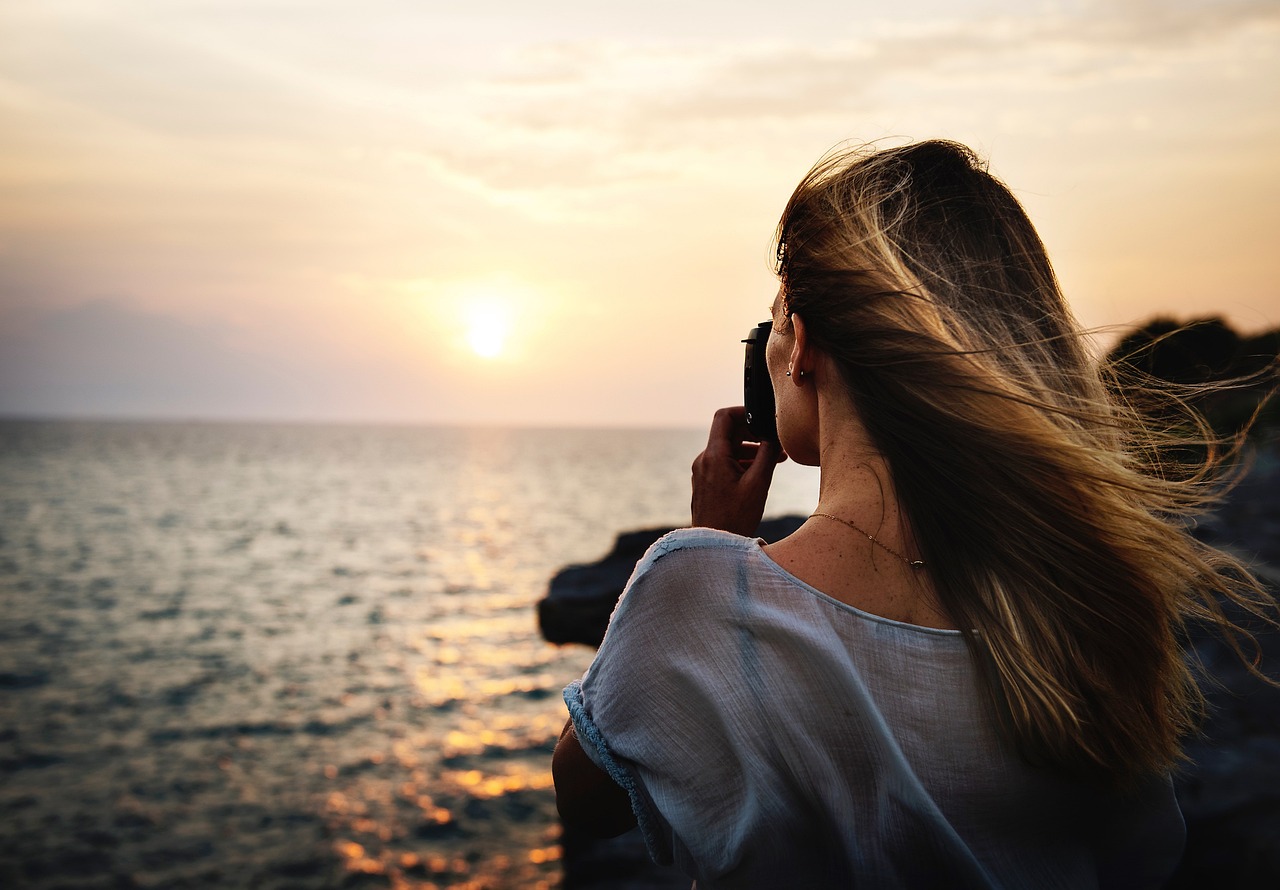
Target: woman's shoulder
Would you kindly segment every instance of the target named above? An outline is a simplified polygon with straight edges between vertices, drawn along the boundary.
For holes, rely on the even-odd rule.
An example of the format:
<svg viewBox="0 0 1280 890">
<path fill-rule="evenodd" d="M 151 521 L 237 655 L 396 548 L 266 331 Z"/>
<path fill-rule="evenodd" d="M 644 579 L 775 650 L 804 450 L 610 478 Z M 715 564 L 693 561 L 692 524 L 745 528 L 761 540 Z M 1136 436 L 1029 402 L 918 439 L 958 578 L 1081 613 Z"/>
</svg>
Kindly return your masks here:
<svg viewBox="0 0 1280 890">
<path fill-rule="evenodd" d="M 758 539 L 745 537 L 725 531 L 702 527 L 692 527 L 673 530 L 657 540 L 649 549 L 643 560 L 656 561 L 671 554 L 686 551 L 701 551 L 716 550 L 723 551 L 727 554 L 749 551 L 757 545 Z"/>
<path fill-rule="evenodd" d="M 623 596 L 623 600 L 670 598 L 685 600 L 691 597 L 703 603 L 718 590 L 726 591 L 741 579 L 741 567 L 747 563 L 750 552 L 758 549 L 758 540 L 708 528 L 682 528 L 668 533 L 652 544 L 637 564 Z"/>
<path fill-rule="evenodd" d="M 663 576 L 692 573 L 696 576 L 714 577 L 735 566 L 740 566 L 749 561 L 749 555 L 759 550 L 760 540 L 709 528 L 693 527 L 678 529 L 668 533 L 652 544 L 637 564 L 632 580 L 652 574 Z"/>
</svg>

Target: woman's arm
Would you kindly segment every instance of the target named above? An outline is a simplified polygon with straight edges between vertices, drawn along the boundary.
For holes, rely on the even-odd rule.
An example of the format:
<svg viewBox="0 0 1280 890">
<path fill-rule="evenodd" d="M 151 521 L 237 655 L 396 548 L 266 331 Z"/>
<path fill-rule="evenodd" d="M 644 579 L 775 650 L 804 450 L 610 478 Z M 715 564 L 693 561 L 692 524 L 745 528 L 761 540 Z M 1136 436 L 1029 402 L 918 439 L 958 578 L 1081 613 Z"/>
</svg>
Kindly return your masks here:
<svg viewBox="0 0 1280 890">
<path fill-rule="evenodd" d="M 565 825 L 598 837 L 615 837 L 634 827 L 637 823 L 626 791 L 616 783 L 585 754 L 577 737 L 573 723 L 570 719 L 565 725 L 553 755 L 552 768 L 555 785 L 557 809 Z"/>
</svg>

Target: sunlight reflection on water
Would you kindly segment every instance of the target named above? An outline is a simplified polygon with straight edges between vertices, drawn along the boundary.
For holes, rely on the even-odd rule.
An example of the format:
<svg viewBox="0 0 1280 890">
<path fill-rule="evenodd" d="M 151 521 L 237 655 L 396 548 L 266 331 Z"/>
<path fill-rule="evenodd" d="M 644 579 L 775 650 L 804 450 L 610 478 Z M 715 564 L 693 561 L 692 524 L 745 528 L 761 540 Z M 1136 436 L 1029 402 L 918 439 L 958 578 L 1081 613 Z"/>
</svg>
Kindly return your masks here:
<svg viewBox="0 0 1280 890">
<path fill-rule="evenodd" d="M 151 424 L 2 423 L 0 432 L 0 752 L 1 874 L 25 886 L 50 887 L 94 873 L 154 887 L 186 881 L 225 886 L 328 886 L 345 873 L 388 886 L 531 887 L 555 884 L 561 870 L 548 758 L 565 716 L 559 690 L 590 662 L 588 649 L 551 647 L 538 636 L 533 607 L 557 568 L 604 555 L 619 530 L 687 522 L 689 463 L 703 441 L 702 433 Z M 771 512 L 807 509 L 814 489 L 812 477 L 782 475 Z"/>
</svg>

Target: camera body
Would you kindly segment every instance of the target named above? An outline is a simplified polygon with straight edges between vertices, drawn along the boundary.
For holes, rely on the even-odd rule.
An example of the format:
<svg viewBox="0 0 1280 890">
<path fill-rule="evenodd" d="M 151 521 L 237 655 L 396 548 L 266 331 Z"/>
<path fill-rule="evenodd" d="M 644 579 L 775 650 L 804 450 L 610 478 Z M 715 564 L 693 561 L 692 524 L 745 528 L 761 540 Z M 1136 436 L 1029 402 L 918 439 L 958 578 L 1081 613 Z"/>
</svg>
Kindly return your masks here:
<svg viewBox="0 0 1280 890">
<path fill-rule="evenodd" d="M 766 347 L 772 328 L 772 321 L 765 321 L 753 328 L 742 342 L 746 344 L 744 363 L 744 400 L 748 430 L 757 441 L 777 441 L 775 397 L 766 362 Z"/>
</svg>

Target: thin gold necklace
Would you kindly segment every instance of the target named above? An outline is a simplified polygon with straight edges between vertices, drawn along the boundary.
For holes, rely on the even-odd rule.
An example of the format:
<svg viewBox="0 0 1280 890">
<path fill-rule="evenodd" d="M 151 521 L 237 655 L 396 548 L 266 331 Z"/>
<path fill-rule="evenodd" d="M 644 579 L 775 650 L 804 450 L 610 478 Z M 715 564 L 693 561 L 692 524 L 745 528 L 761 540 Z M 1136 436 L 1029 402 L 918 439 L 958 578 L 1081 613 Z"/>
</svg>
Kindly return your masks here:
<svg viewBox="0 0 1280 890">
<path fill-rule="evenodd" d="M 811 517 L 823 517 L 837 522 L 847 526 L 865 537 L 874 544 L 880 547 L 903 562 L 911 569 L 919 569 L 924 567 L 925 563 L 921 560 L 912 560 L 887 545 L 874 536 L 847 520 L 828 513 L 818 511 L 811 514 Z"/>
</svg>

